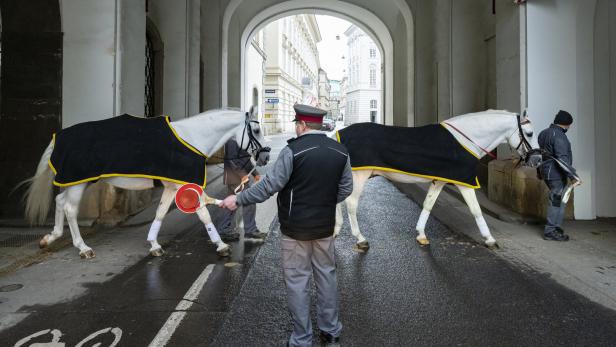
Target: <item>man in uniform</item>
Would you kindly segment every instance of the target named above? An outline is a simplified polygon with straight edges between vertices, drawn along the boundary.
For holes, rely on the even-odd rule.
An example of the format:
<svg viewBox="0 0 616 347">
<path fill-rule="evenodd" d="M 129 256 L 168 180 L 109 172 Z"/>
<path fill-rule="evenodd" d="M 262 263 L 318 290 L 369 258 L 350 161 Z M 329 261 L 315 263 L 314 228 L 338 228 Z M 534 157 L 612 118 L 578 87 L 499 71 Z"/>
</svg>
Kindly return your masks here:
<svg viewBox="0 0 616 347">
<path fill-rule="evenodd" d="M 561 226 L 564 218 L 566 203 L 562 202 L 563 195 L 567 184 L 567 179 L 571 179 L 574 186 L 581 184 L 575 170 L 572 166 L 572 156 L 571 145 L 566 135 L 566 133 L 573 122 L 572 115 L 565 111 L 561 110 L 556 114 L 553 124 L 539 134 L 538 139 L 540 147 L 545 152 L 543 162 L 540 168 L 541 177 L 544 181 L 550 190 L 549 197 L 549 203 L 547 213 L 547 221 L 544 230 L 544 239 L 556 241 L 569 241 L 569 236 L 565 234 Z"/>
<path fill-rule="evenodd" d="M 333 236 L 336 204 L 346 199 L 351 193 L 353 188 L 352 173 L 348 155 L 344 146 L 326 136 L 320 129 L 326 111 L 305 105 L 294 105 L 297 138 L 290 140 L 267 175 L 257 184 L 235 196 L 231 194 L 220 205 L 234 210 L 239 205 L 245 205 L 264 201 L 278 192 L 278 214 L 281 226 L 282 238 L 282 260 L 288 299 L 288 304 L 294 325 L 294 330 L 288 342 L 288 346 L 312 346 L 312 328 L 310 314 L 310 276 L 313 272 L 317 291 L 317 320 L 321 340 L 327 344 L 332 345 L 338 344 L 342 326 L 338 318 L 338 304 L 336 270 L 334 255 L 334 240 Z"/>
</svg>

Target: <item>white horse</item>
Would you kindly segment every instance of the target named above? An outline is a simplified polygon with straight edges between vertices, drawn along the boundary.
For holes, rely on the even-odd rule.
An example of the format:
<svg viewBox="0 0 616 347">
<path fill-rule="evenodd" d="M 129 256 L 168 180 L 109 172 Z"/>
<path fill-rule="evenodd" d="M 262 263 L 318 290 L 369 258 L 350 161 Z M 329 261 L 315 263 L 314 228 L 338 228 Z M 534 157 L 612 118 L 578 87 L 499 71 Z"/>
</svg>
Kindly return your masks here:
<svg viewBox="0 0 616 347">
<path fill-rule="evenodd" d="M 472 113 L 455 117 L 441 123 L 455 138 L 463 146 L 479 159 L 496 148 L 499 144 L 508 143 L 529 165 L 536 166 L 540 160 L 540 156 L 537 152 L 538 144 L 536 139 L 533 135 L 532 125 L 525 112 L 521 119 L 518 114 L 496 110 L 489 110 L 484 112 Z M 352 233 L 357 239 L 357 247 L 364 250 L 369 248 L 369 243 L 360 231 L 357 219 L 357 209 L 361 194 L 368 179 L 374 176 L 382 176 L 391 181 L 405 183 L 413 183 L 432 182 L 423 204 L 423 208 L 416 226 L 418 234 L 416 240 L 421 245 L 428 245 L 429 241 L 425 234 L 425 227 L 432 208 L 439 194 L 447 182 L 407 174 L 376 169 L 353 169 L 353 192 L 345 201 L 350 222 Z M 488 227 L 482 213 L 473 188 L 456 184 L 470 210 L 485 241 L 485 245 L 491 248 L 498 246 Z M 341 204 L 337 208 L 336 223 L 334 235 L 338 235 L 343 222 Z"/>
<path fill-rule="evenodd" d="M 169 123 L 179 137 L 208 157 L 220 149 L 229 139 L 234 138 L 243 149 L 250 150 L 261 166 L 269 159 L 269 155 L 263 152 L 260 142 L 263 138 L 258 122 L 254 118 L 253 109 L 248 113 L 232 109 L 210 110 L 195 116 Z M 95 256 L 94 252 L 82 239 L 77 222 L 79 204 L 88 182 L 69 186 L 56 196 L 55 224 L 52 232 L 41 239 L 39 244 L 42 249 L 63 235 L 64 217 L 66 216 L 72 237 L 73 245 L 79 249 L 79 255 L 83 258 L 91 258 Z M 54 148 L 53 140 L 43 153 L 35 175 L 26 181 L 29 185 L 25 198 L 26 202 L 26 218 L 33 224 L 40 224 L 45 221 L 50 207 L 54 175 L 48 163 Z M 162 180 L 164 190 L 153 222 L 149 230 L 147 241 L 151 243 L 150 253 L 154 256 L 160 256 L 164 253 L 157 239 L 162 222 L 175 196 L 176 191 L 182 185 L 170 181 Z M 196 213 L 205 226 L 211 241 L 217 245 L 217 253 L 222 256 L 229 256 L 231 247 L 222 241 L 206 208 L 199 208 Z M 145 190 L 153 187 L 153 180 L 148 178 L 122 177 L 104 177 L 99 180 L 114 186 L 129 190 Z"/>
</svg>

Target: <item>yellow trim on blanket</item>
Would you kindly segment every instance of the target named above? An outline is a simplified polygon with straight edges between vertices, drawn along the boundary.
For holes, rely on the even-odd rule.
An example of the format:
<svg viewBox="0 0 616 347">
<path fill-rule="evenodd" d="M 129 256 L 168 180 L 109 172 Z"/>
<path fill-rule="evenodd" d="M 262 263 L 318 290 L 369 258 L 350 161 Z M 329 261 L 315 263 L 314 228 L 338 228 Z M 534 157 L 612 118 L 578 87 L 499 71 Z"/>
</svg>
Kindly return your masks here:
<svg viewBox="0 0 616 347">
<path fill-rule="evenodd" d="M 464 186 L 475 189 L 481 188 L 477 177 L 476 178 L 476 185 L 474 186 L 467 183 L 462 182 L 449 179 L 441 177 L 412 173 L 407 172 L 395 169 L 381 167 L 373 166 L 364 166 L 360 167 L 353 167 L 352 171 L 373 169 L 391 172 L 398 173 L 424 178 L 443 181 L 455 184 Z"/>
<path fill-rule="evenodd" d="M 78 181 L 71 182 L 67 183 L 59 183 L 54 180 L 53 183 L 56 186 L 61 187 L 65 187 L 72 186 L 104 178 L 113 177 L 141 178 L 157 179 L 162 180 L 169 181 L 174 183 L 183 184 L 191 183 L 193 182 L 188 182 L 172 179 L 166 177 L 141 174 L 105 174 L 85 179 Z M 204 182 L 201 186 L 205 189 L 207 181 L 207 171 L 206 169 Z"/>
<path fill-rule="evenodd" d="M 192 151 L 206 158 L 207 158 L 207 156 L 186 142 L 177 134 L 175 130 L 171 125 L 169 120 L 169 116 L 164 116 L 167 123 L 167 124 L 174 135 L 180 142 Z"/>
<path fill-rule="evenodd" d="M 339 143 L 341 143 L 340 134 L 339 136 L 339 131 L 336 131 L 336 136 Z"/>
<path fill-rule="evenodd" d="M 465 149 L 472 155 L 476 158 L 478 159 L 482 159 L 478 155 L 465 146 L 459 141 L 456 138 L 456 140 L 459 144 L 461 146 Z M 438 123 L 444 128 L 448 131 L 450 130 L 446 128 L 448 127 L 445 127 L 444 122 L 440 122 L 442 123 Z M 455 137 L 454 138 L 455 140 Z"/>
</svg>

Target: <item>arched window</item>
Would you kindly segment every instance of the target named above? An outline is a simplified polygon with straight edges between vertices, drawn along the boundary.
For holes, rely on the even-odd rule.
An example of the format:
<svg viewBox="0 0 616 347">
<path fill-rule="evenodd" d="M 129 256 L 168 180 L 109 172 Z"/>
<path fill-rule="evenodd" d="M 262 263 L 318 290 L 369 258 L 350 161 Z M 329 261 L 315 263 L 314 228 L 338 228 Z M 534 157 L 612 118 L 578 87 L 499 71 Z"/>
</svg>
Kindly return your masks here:
<svg viewBox="0 0 616 347">
<path fill-rule="evenodd" d="M 258 110 L 259 101 L 258 90 L 256 87 L 253 87 L 252 96 L 252 106 L 253 106 Z"/>
<path fill-rule="evenodd" d="M 370 101 L 370 108 L 372 109 L 376 109 L 377 107 L 377 100 L 373 100 L 375 99 L 371 100 Z"/>
<path fill-rule="evenodd" d="M 144 117 L 153 117 L 161 115 L 162 109 L 163 57 L 163 46 L 161 37 L 153 22 L 148 18 L 146 22 L 146 38 L 145 61 L 145 82 Z"/>
</svg>

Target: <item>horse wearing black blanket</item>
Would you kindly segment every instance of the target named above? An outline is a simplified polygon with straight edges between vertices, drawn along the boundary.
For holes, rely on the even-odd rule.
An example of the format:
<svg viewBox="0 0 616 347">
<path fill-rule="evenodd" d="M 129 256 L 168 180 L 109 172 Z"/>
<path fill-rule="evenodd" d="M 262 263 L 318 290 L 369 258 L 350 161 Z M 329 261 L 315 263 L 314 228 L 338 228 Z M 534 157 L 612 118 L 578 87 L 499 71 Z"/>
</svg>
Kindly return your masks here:
<svg viewBox="0 0 616 347">
<path fill-rule="evenodd" d="M 457 186 L 466 202 L 488 247 L 493 247 L 497 245 L 482 215 L 474 190 L 480 187 L 476 174 L 477 165 L 482 157 L 487 154 L 493 156 L 491 152 L 500 144 L 507 143 L 531 166 L 539 164 L 540 156 L 537 152 L 538 145 L 533 135 L 532 124 L 524 112 L 523 116 L 505 111 L 489 110 L 458 116 L 438 124 L 414 128 L 387 126 L 370 123 L 361 123 L 352 125 L 336 133 L 338 141 L 347 147 L 353 171 L 354 192 L 345 201 L 353 234 L 357 239 L 357 246 L 361 249 L 369 249 L 369 243 L 360 232 L 357 220 L 357 212 L 358 202 L 367 180 L 374 176 L 382 176 L 392 181 L 407 183 L 431 182 L 416 228 L 418 233 L 417 242 L 423 245 L 429 244 L 424 229 L 431 210 L 445 183 L 451 183 Z M 335 236 L 339 233 L 342 223 L 342 209 L 338 204 Z"/>
</svg>

